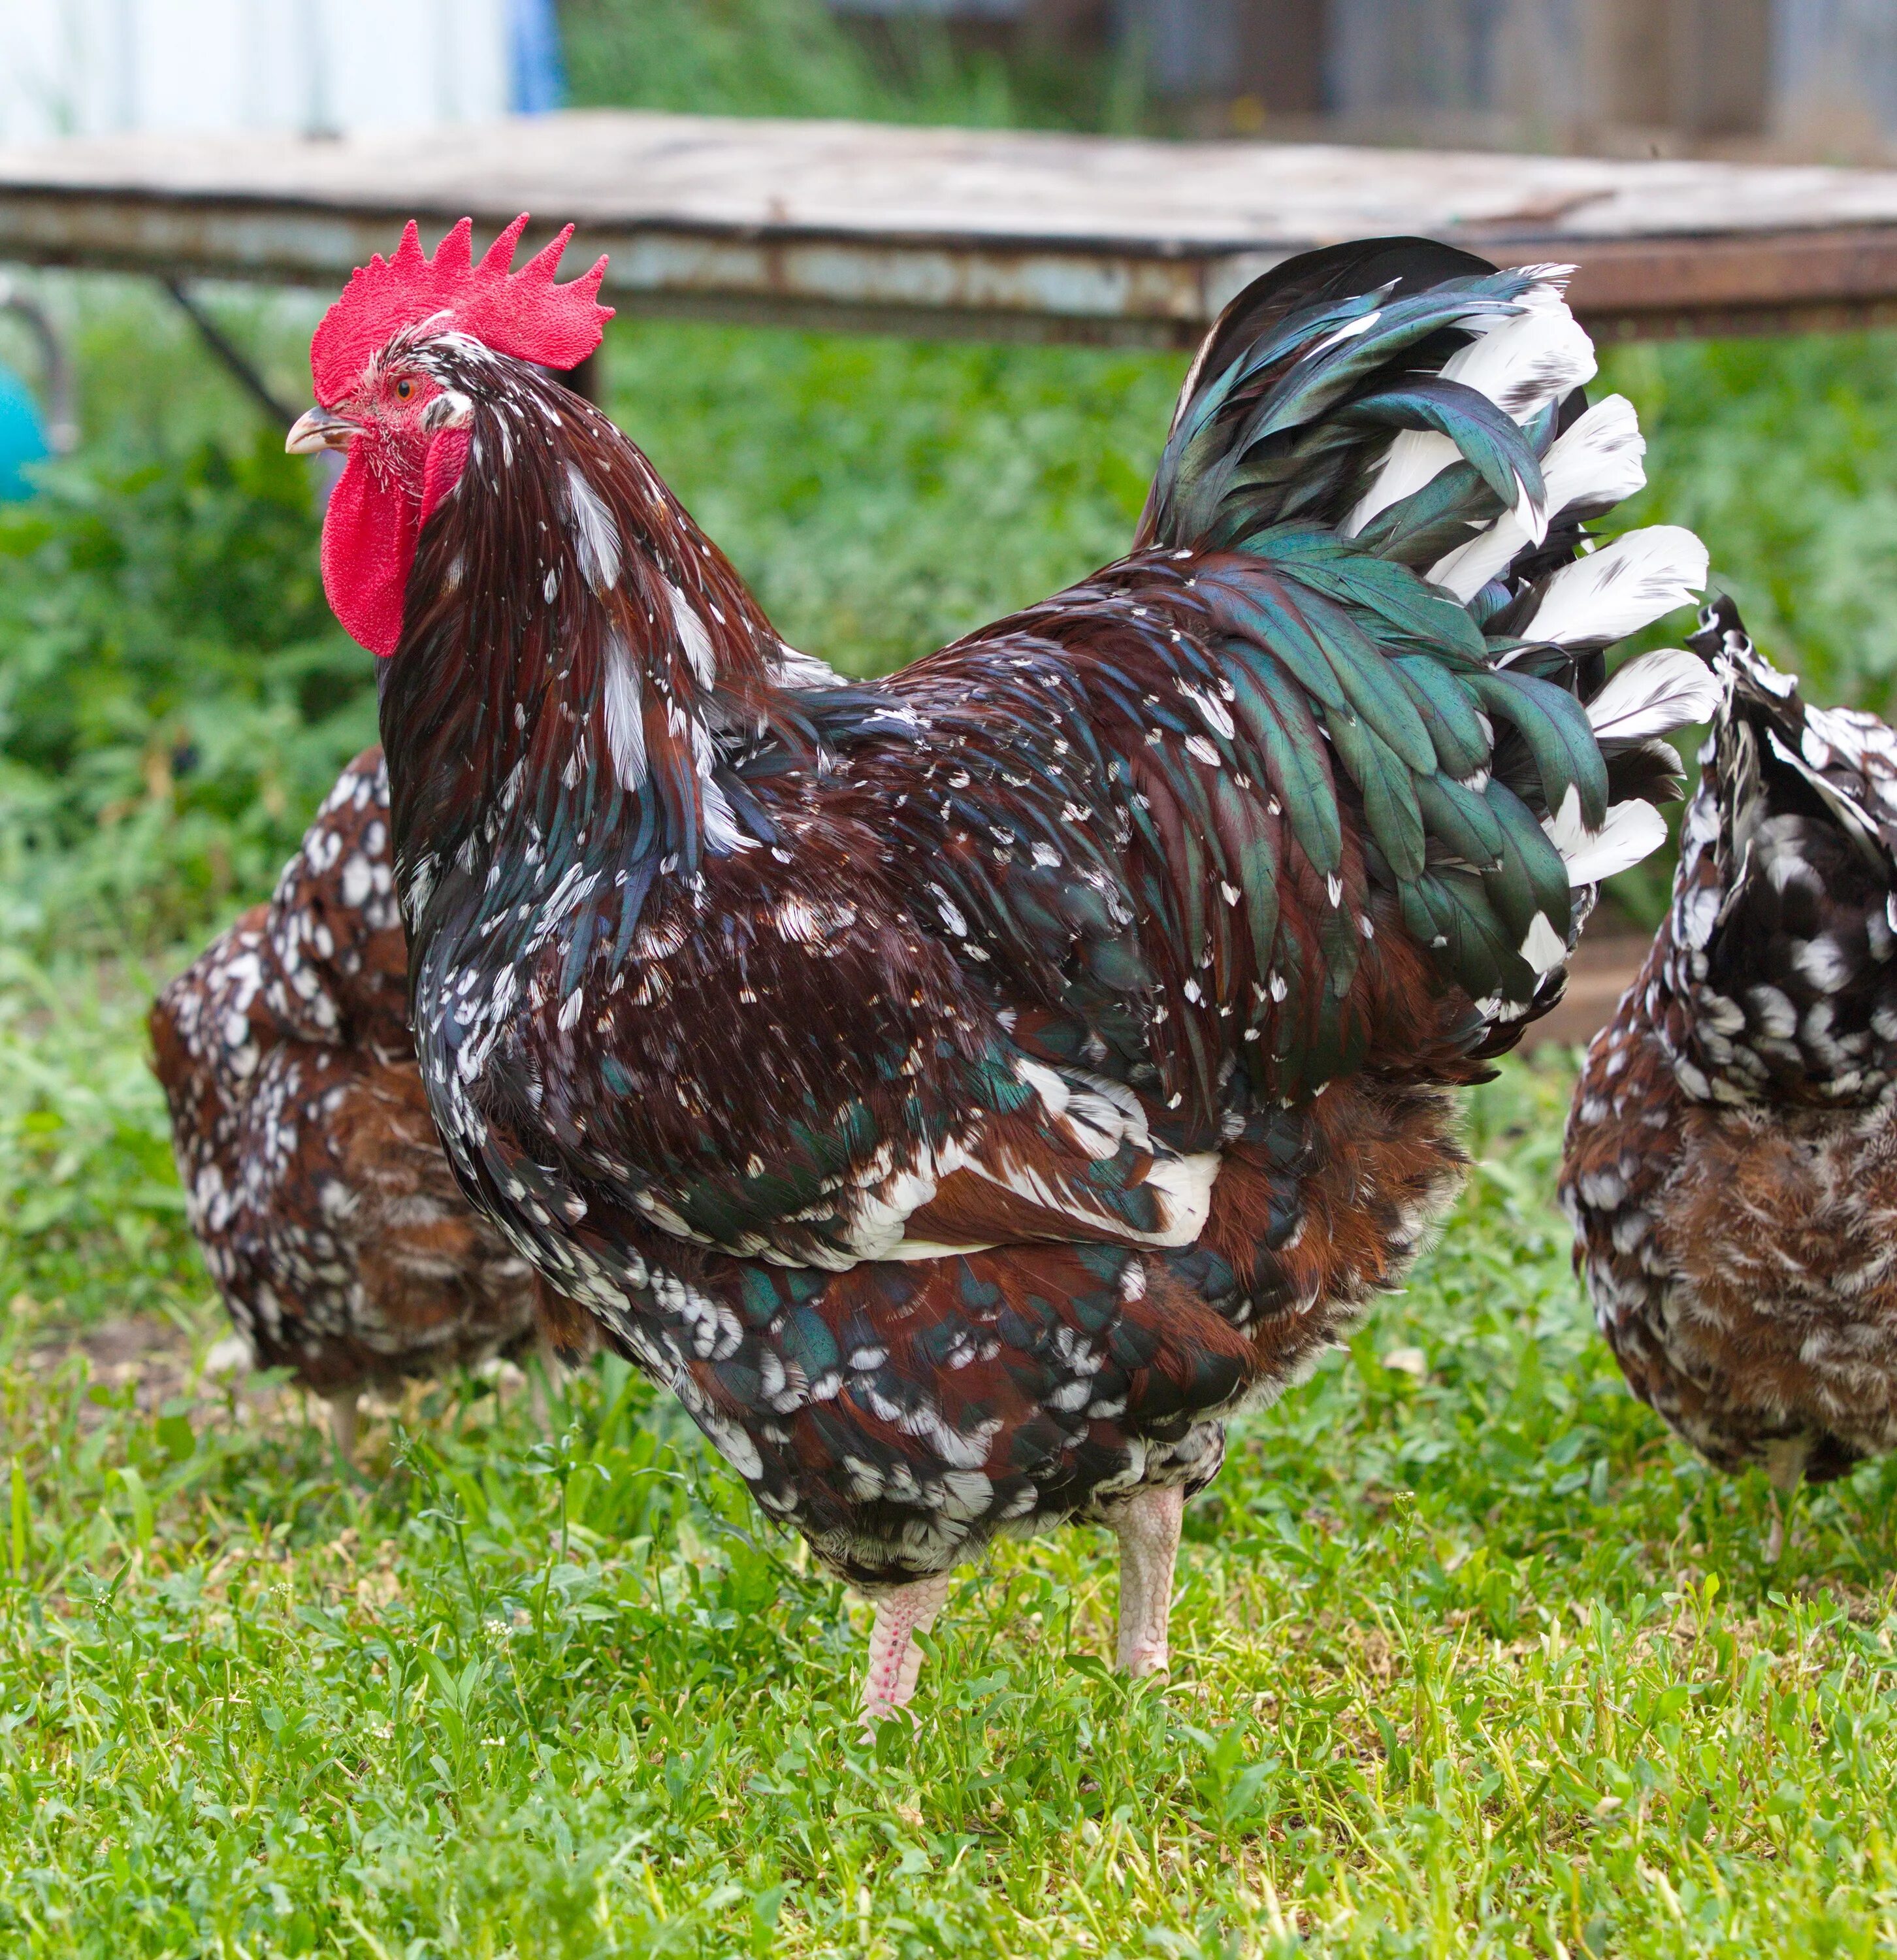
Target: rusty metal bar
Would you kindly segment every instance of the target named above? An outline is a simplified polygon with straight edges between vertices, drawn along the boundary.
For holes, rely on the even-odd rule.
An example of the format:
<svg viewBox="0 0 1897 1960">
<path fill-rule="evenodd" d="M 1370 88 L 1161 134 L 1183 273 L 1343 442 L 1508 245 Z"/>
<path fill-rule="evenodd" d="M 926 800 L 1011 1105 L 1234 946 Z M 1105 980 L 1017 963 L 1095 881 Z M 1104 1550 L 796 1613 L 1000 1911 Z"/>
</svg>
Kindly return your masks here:
<svg viewBox="0 0 1897 1960">
<path fill-rule="evenodd" d="M 1197 252 L 1168 256 L 1084 249 L 1016 249 L 1000 242 L 878 241 L 844 236 L 747 236 L 739 231 L 589 225 L 583 249 L 610 256 L 604 298 L 631 312 L 814 329 L 1168 347 L 1191 345 L 1225 298 L 1284 253 Z M 21 262 L 122 272 L 332 287 L 392 240 L 386 214 L 0 187 L 0 255 Z"/>
<path fill-rule="evenodd" d="M 1303 146 L 1189 145 L 833 125 L 740 124 L 680 117 L 585 116 L 413 142 L 294 145 L 124 139 L 0 154 L 0 259 L 181 278 L 218 278 L 335 288 L 411 215 L 441 229 L 466 212 L 489 234 L 522 208 L 580 221 L 574 256 L 609 253 L 607 298 L 626 310 L 823 329 L 1172 347 L 1190 345 L 1229 295 L 1283 256 L 1341 237 L 1424 231 L 1510 262 L 1576 262 L 1575 308 L 1604 339 L 1826 329 L 1897 320 L 1897 174 L 1365 151 Z"/>
<path fill-rule="evenodd" d="M 272 425 L 286 428 L 299 412 L 278 399 L 256 366 L 178 279 L 168 278 L 160 282 L 173 303 L 189 320 L 205 345 Z"/>
<path fill-rule="evenodd" d="M 1166 348 L 1191 346 L 1227 298 L 1292 250 L 1153 253 L 839 237 L 757 237 L 670 229 L 593 226 L 583 244 L 611 255 L 605 298 L 632 313 L 819 329 Z M 1603 340 L 1838 329 L 1897 320 L 1897 226 L 1691 241 L 1667 237 L 1568 245 L 1581 266 L 1571 288 L 1577 310 Z M 332 287 L 391 240 L 387 215 L 18 190 L 0 185 L 0 253 L 20 262 L 138 274 Z M 1548 243 L 1461 234 L 1446 233 L 1503 263 L 1546 258 Z"/>
</svg>

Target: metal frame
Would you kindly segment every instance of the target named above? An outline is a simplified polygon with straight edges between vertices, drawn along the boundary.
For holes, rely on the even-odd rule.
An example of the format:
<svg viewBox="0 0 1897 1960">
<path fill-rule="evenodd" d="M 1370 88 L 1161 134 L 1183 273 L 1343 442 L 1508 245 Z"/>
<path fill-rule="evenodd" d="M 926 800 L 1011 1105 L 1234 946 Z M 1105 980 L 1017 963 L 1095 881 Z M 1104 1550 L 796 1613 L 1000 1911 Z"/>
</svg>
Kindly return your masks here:
<svg viewBox="0 0 1897 1960">
<path fill-rule="evenodd" d="M 46 441 L 53 454 L 68 454 L 78 446 L 80 432 L 77 419 L 73 366 L 63 338 L 40 300 L 0 274 L 0 312 L 11 313 L 24 322 L 40 347 L 43 366 L 43 386 L 46 402 Z"/>
</svg>

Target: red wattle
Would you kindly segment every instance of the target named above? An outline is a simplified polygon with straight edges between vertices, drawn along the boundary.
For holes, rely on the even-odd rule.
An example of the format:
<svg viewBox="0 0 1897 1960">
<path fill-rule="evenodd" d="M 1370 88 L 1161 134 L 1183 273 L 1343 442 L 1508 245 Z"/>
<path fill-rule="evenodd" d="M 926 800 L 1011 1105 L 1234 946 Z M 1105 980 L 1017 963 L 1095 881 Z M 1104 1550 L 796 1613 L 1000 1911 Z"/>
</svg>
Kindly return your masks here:
<svg viewBox="0 0 1897 1960">
<path fill-rule="evenodd" d="M 380 657 L 392 657 L 401 636 L 405 590 L 421 523 L 459 479 L 469 449 L 466 431 L 445 431 L 431 444 L 424 461 L 422 495 L 419 504 L 390 476 L 373 469 L 362 447 L 353 447 L 329 502 L 322 537 L 321 564 L 325 592 L 339 622 L 357 642 Z"/>
<path fill-rule="evenodd" d="M 322 538 L 321 563 L 325 592 L 340 622 L 357 642 L 381 657 L 392 656 L 399 638 L 405 584 L 419 528 L 415 504 L 392 479 L 379 479 L 360 447 L 352 450 L 328 504 Z"/>
</svg>

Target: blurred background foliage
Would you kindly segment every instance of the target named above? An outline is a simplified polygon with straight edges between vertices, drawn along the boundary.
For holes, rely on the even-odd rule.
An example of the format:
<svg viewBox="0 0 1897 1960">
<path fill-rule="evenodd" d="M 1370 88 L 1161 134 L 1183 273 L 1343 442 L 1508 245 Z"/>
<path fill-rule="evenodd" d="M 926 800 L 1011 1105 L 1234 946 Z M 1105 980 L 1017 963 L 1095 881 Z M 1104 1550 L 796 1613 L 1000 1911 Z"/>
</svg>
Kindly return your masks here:
<svg viewBox="0 0 1897 1960">
<path fill-rule="evenodd" d="M 571 100 L 577 106 L 621 106 L 714 114 L 840 117 L 990 126 L 1044 127 L 1128 132 L 1150 126 L 1162 112 L 1146 91 L 1140 49 L 1128 43 L 1117 53 L 1081 53 L 1069 39 L 1026 37 L 1003 52 L 951 34 L 942 20 L 920 11 L 842 22 L 822 0 L 564 0 L 561 11 Z"/>
</svg>

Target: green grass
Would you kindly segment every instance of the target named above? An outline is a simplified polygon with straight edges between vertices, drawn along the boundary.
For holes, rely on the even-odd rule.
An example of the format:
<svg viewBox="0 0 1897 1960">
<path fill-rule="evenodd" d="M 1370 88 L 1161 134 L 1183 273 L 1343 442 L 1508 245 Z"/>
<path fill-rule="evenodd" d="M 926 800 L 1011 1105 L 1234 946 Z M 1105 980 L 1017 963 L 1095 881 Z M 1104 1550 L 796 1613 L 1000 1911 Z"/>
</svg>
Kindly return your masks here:
<svg viewBox="0 0 1897 1960">
<path fill-rule="evenodd" d="M 1641 520 L 1681 522 L 1700 531 L 1712 548 L 1714 577 L 1738 598 L 1760 643 L 1801 673 L 1817 699 L 1860 704 L 1888 715 L 1897 711 L 1897 336 L 1884 334 L 1622 348 L 1609 355 L 1604 378 L 1633 398 L 1650 438 L 1651 489 L 1636 508 Z"/>
<path fill-rule="evenodd" d="M 17 1299 L 0 1335 L 0 1388 L 14 1473 L 0 1554 L 0 1947 L 10 1954 L 473 1955 L 1263 1953 L 1870 1954 L 1897 1936 L 1891 1469 L 1873 1465 L 1809 1501 L 1781 1568 L 1762 1568 L 1762 1491 L 1703 1472 L 1626 1395 L 1578 1303 L 1547 1195 L 1565 1075 L 1517 1068 L 1471 1101 L 1479 1171 L 1417 1282 L 1276 1410 L 1241 1424 L 1225 1474 L 1189 1513 L 1172 1682 L 1130 1688 L 1109 1675 L 1113 1563 L 1103 1535 L 1082 1529 L 1003 1551 L 962 1577 L 925 1672 L 918 1723 L 863 1742 L 850 1715 L 864 1615 L 777 1534 L 637 1378 L 607 1363 L 573 1385 L 552 1445 L 479 1383 L 421 1392 L 371 1436 L 365 1477 L 345 1478 L 291 1397 L 240 1420 L 202 1391 L 141 1409 L 43 1348 L 59 1309 Z M 214 1331 L 189 1261 L 160 1230 L 116 1265 L 151 1277 L 202 1346 Z"/>
</svg>

